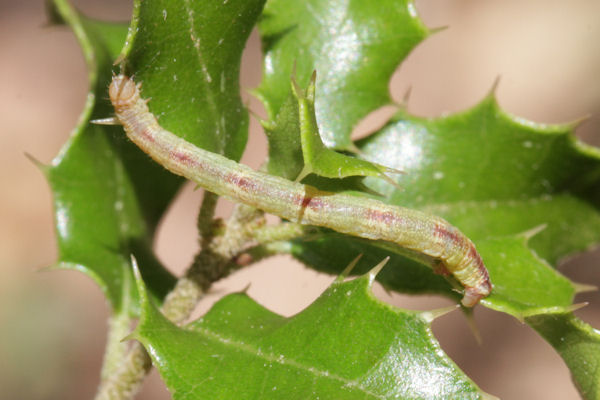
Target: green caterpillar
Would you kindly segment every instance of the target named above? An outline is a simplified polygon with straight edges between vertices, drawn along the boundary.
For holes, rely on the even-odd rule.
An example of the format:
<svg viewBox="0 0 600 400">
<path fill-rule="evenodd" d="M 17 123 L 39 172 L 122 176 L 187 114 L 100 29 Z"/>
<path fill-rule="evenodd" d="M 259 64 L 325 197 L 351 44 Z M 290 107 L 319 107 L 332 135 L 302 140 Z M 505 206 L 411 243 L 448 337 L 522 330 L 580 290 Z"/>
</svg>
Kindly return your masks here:
<svg viewBox="0 0 600 400">
<path fill-rule="evenodd" d="M 171 172 L 191 180 L 207 190 L 295 222 L 329 228 L 339 232 L 365 238 L 392 242 L 402 247 L 424 254 L 442 262 L 437 272 L 451 274 L 464 286 L 463 305 L 470 308 L 491 292 L 492 288 L 488 273 L 473 243 L 456 228 L 442 218 L 415 210 L 386 204 L 376 200 L 341 194 L 325 193 L 313 187 L 257 171 L 219 155 L 199 148 L 161 127 L 140 95 L 140 86 L 124 75 L 114 76 L 109 88 L 109 95 L 119 123 L 123 125 L 128 137 L 145 152 Z"/>
</svg>

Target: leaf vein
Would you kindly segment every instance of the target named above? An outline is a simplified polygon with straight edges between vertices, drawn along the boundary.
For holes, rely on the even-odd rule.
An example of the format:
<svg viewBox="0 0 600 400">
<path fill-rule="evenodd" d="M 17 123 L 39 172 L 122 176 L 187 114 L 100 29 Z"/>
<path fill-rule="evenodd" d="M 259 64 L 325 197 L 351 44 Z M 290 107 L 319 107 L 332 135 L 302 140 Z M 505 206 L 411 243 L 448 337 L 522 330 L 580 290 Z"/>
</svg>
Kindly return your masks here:
<svg viewBox="0 0 600 400">
<path fill-rule="evenodd" d="M 221 335 L 213 331 L 197 327 L 194 327 L 193 331 L 204 335 L 208 338 L 216 341 L 227 346 L 231 346 L 236 348 L 241 351 L 263 359 L 269 362 L 274 362 L 283 365 L 287 365 L 304 371 L 314 376 L 312 377 L 335 380 L 341 382 L 345 388 L 354 388 L 359 390 L 372 398 L 385 400 L 385 397 L 371 391 L 362 385 L 359 381 L 348 379 L 337 374 L 311 367 L 293 359 L 276 356 L 270 353 L 266 353 L 253 346 Z"/>
</svg>

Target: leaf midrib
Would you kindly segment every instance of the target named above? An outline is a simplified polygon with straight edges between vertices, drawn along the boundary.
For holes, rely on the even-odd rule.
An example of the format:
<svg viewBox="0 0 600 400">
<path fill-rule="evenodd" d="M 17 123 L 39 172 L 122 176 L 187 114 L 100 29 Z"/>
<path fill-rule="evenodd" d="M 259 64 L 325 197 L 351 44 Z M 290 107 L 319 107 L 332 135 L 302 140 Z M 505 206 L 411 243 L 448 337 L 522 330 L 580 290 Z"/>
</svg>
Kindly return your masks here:
<svg viewBox="0 0 600 400">
<path fill-rule="evenodd" d="M 360 389 L 359 390 L 371 398 L 384 400 L 387 398 L 369 390 L 355 380 L 350 380 L 334 373 L 306 365 L 292 358 L 287 358 L 284 354 L 274 355 L 273 353 L 265 352 L 254 346 L 241 342 L 234 338 L 223 336 L 216 332 L 205 328 L 195 327 L 190 331 L 203 335 L 206 339 L 215 341 L 223 345 L 233 347 L 245 353 L 271 363 L 276 363 L 293 367 L 301 370 L 318 378 L 335 380 L 342 383 L 344 387 Z"/>
</svg>

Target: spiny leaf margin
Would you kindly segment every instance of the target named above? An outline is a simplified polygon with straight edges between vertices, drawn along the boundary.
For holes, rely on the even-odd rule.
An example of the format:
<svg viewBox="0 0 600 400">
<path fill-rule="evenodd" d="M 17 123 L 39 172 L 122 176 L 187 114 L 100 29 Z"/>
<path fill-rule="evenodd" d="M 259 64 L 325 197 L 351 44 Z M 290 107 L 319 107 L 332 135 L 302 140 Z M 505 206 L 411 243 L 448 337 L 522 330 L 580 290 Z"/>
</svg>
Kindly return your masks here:
<svg viewBox="0 0 600 400">
<path fill-rule="evenodd" d="M 174 195 L 181 182 L 148 160 L 146 156 L 124 138 L 121 128 L 93 125 L 88 122 L 93 119 L 106 117 L 112 113 L 112 108 L 105 95 L 112 73 L 112 63 L 121 48 L 127 29 L 125 25 L 96 21 L 81 15 L 64 0 L 56 0 L 48 3 L 52 21 L 68 23 L 82 47 L 87 66 L 90 91 L 78 123 L 67 142 L 50 166 L 41 166 L 53 190 L 56 226 L 59 249 L 59 260 L 53 268 L 64 268 L 82 271 L 96 281 L 105 294 L 114 313 L 126 312 L 136 314 L 136 295 L 128 257 L 133 253 L 145 262 L 144 275 L 150 285 L 153 295 L 162 298 L 174 283 L 174 279 L 160 264 L 151 252 L 151 237 L 159 218 Z M 140 202 L 139 198 L 150 199 Z"/>
<path fill-rule="evenodd" d="M 378 399 L 397 398 L 451 398 L 480 399 L 484 395 L 442 352 L 432 334 L 428 322 L 435 313 L 419 313 L 396 309 L 375 299 L 370 290 L 376 270 L 365 275 L 350 281 L 337 280 L 309 307 L 294 317 L 284 318 L 263 308 L 243 293 L 229 295 L 216 303 L 208 314 L 184 328 L 178 328 L 163 317 L 148 297 L 143 295 L 143 310 L 140 323 L 129 338 L 139 340 L 145 346 L 175 399 L 216 398 L 220 397 L 241 399 L 306 397 Z M 141 277 L 136 273 L 139 292 L 146 292 Z M 243 387 L 234 383 L 244 381 Z"/>
<path fill-rule="evenodd" d="M 320 78 L 320 92 L 316 100 L 317 119 L 323 141 L 329 148 L 353 150 L 350 135 L 353 127 L 370 112 L 386 104 L 392 104 L 388 89 L 388 81 L 397 67 L 414 47 L 431 33 L 418 17 L 414 3 L 410 0 L 379 0 L 375 8 L 367 2 L 336 0 L 314 0 L 291 3 L 284 0 L 272 0 L 267 3 L 259 27 L 265 53 L 262 82 L 256 93 L 263 102 L 270 118 L 274 119 L 289 93 L 288 81 L 295 64 L 299 83 L 307 81 L 314 69 Z"/>
</svg>

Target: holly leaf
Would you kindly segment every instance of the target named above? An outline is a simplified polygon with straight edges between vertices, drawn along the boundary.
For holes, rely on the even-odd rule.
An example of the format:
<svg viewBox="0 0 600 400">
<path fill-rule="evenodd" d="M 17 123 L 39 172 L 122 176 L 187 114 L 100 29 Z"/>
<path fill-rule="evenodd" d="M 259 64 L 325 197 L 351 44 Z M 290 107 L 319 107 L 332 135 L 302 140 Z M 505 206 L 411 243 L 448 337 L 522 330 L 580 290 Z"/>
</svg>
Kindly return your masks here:
<svg viewBox="0 0 600 400">
<path fill-rule="evenodd" d="M 267 110 L 270 120 L 274 120 L 289 94 L 289 78 L 295 64 L 299 83 L 307 81 L 311 73 L 316 70 L 320 80 L 320 90 L 315 102 L 316 115 L 323 142 L 330 148 L 352 150 L 351 131 L 358 121 L 375 109 L 391 102 L 388 90 L 388 81 L 397 66 L 415 46 L 430 33 L 417 16 L 413 2 L 405 0 L 391 0 L 377 1 L 377 8 L 366 2 L 351 2 L 336 0 L 315 0 L 296 2 L 274 0 L 267 3 L 259 27 L 265 51 L 263 81 L 257 91 Z"/>
<path fill-rule="evenodd" d="M 287 100 L 281 108 L 275 120 L 262 122 L 269 139 L 269 153 L 268 172 L 301 182 L 308 174 L 315 174 L 321 177 L 339 179 L 354 176 L 374 176 L 382 178 L 394 183 L 385 173 L 393 171 L 381 165 L 340 153 L 326 147 L 321 138 L 317 124 L 315 112 L 315 96 L 316 74 L 312 74 L 306 90 L 302 90 L 293 76 L 291 80 L 291 93 Z"/>
<path fill-rule="evenodd" d="M 594 329 L 570 313 L 549 313 L 542 315 L 538 315 L 526 318 L 526 322 L 532 327 L 554 347 L 561 356 L 571 371 L 573 379 L 579 391 L 584 399 L 600 399 L 600 331 Z"/>
<path fill-rule="evenodd" d="M 501 110 L 491 94 L 471 110 L 440 118 L 427 119 L 411 116 L 403 110 L 380 131 L 358 143 L 364 155 L 371 160 L 407 171 L 397 180 L 401 190 L 380 180 L 367 178 L 366 185 L 385 196 L 383 200 L 390 203 L 416 208 L 442 216 L 458 227 L 474 241 L 488 269 L 494 288 L 492 294 L 481 302 L 484 306 L 508 313 L 532 325 L 561 355 L 571 370 L 576 385 L 586 399 L 597 399 L 599 381 L 596 365 L 600 364 L 596 348 L 599 336 L 596 330 L 576 319 L 568 312 L 578 307 L 571 304 L 575 293 L 586 288 L 570 281 L 554 269 L 560 259 L 598 244 L 600 225 L 600 151 L 576 140 L 573 134 L 574 125 L 542 125 L 511 116 Z M 364 253 L 364 263 L 395 250 L 389 246 L 324 232 L 315 240 L 297 240 L 289 247 L 292 254 L 313 267 L 335 273 L 356 253 Z M 379 278 L 389 289 L 413 293 L 432 292 L 457 297 L 449 284 L 415 261 L 395 256 Z"/>
<path fill-rule="evenodd" d="M 232 159 L 239 160 L 246 145 L 248 128 L 248 116 L 239 96 L 239 72 L 242 51 L 252 28 L 261 12 L 265 0 L 197 1 L 198 2 L 164 0 L 148 2 L 138 0 L 134 4 L 134 15 L 126 46 L 121 56 L 127 73 L 135 76 L 136 82 L 142 82 L 142 97 L 151 100 L 148 105 L 150 110 L 158 119 L 161 126 L 203 149 L 224 155 Z"/>
<path fill-rule="evenodd" d="M 153 163 L 123 136 L 121 128 L 89 124 L 90 119 L 105 118 L 113 112 L 105 91 L 110 81 L 113 60 L 119 53 L 127 32 L 127 25 L 106 23 L 89 19 L 76 12 L 65 0 L 56 0 L 49 4 L 54 22 L 66 22 L 75 34 L 82 48 L 88 66 L 90 87 L 88 98 L 78 124 L 67 142 L 49 166 L 42 166 L 53 191 L 59 259 L 55 267 L 79 270 L 93 278 L 105 293 L 114 313 L 127 312 L 135 313 L 135 289 L 129 261 L 131 253 L 144 262 L 143 273 L 153 295 L 161 299 L 174 284 L 174 278 L 161 265 L 151 251 L 152 237 L 159 219 L 182 182 Z"/>
<path fill-rule="evenodd" d="M 600 224 L 598 208 L 600 169 L 599 151 L 574 140 L 571 125 L 555 126 L 536 124 L 513 117 L 501 111 L 493 97 L 489 96 L 473 109 L 446 117 L 429 119 L 414 117 L 403 111 L 380 131 L 357 143 L 365 157 L 372 161 L 403 170 L 406 174 L 398 177 L 399 189 L 378 179 L 366 178 L 366 185 L 376 192 L 385 194 L 383 200 L 389 203 L 416 208 L 441 216 L 458 227 L 475 242 L 489 271 L 495 291 L 482 304 L 509 313 L 519 318 L 556 308 L 567 310 L 578 287 L 553 269 L 550 263 L 575 252 L 584 250 L 597 243 Z M 339 271 L 356 253 L 365 253 L 365 264 L 390 251 L 389 246 L 382 250 L 380 244 L 324 232 L 318 239 L 295 241 L 290 249 L 293 254 L 313 267 L 331 272 Z M 390 289 L 408 292 L 434 292 L 455 296 L 450 285 L 419 264 L 399 257 L 393 257 L 387 274 L 382 273 L 379 280 Z M 342 247 L 340 240 L 348 243 Z"/>
<path fill-rule="evenodd" d="M 130 72 L 139 72 L 135 79 L 144 83 L 143 95 L 148 98 L 157 91 L 161 93 L 151 104 L 151 110 L 161 116 L 161 122 L 200 146 L 233 158 L 239 158 L 244 148 L 247 132 L 247 116 L 241 105 L 238 82 L 240 57 L 246 39 L 262 7 L 262 1 L 231 1 L 223 7 L 221 2 L 212 4 L 160 2 L 135 2 L 131 27 L 94 21 L 78 14 L 63 0 L 55 0 L 54 20 L 64 20 L 72 27 L 84 51 L 89 70 L 90 94 L 79 124 L 68 142 L 45 172 L 53 189 L 60 257 L 57 266 L 80 270 L 92 277 L 104 291 L 114 311 L 118 312 L 125 307 L 135 314 L 137 302 L 129 260 L 132 253 L 144 264 L 143 273 L 153 295 L 161 299 L 174 284 L 174 277 L 163 268 L 152 252 L 152 240 L 157 224 L 183 181 L 152 161 L 127 139 L 121 127 L 90 125 L 89 120 L 106 118 L 114 112 L 106 94 L 115 58 L 125 60 Z M 119 56 L 124 41 L 127 45 Z"/>
<path fill-rule="evenodd" d="M 492 94 L 471 110 L 442 118 L 427 119 L 414 117 L 403 110 L 380 131 L 355 144 L 349 142 L 348 129 L 334 130 L 332 126 L 352 126 L 357 116 L 365 116 L 358 109 L 371 110 L 371 104 L 364 93 L 383 93 L 388 83 L 387 64 L 374 61 L 385 57 L 396 65 L 428 32 L 418 20 L 410 2 L 396 2 L 394 11 L 384 6 L 370 7 L 365 3 L 349 3 L 310 1 L 292 6 L 285 2 L 275 0 L 268 3 L 259 27 L 266 50 L 264 80 L 258 91 L 272 119 L 279 109 L 275 126 L 280 129 L 269 132 L 270 155 L 273 159 L 271 172 L 290 178 L 298 170 L 297 139 L 285 141 L 303 124 L 290 116 L 290 101 L 284 104 L 287 80 L 295 61 L 298 77 L 302 82 L 314 68 L 321 79 L 314 106 L 323 143 L 348 149 L 357 147 L 368 161 L 405 172 L 395 186 L 379 179 L 365 178 L 370 194 L 382 192 L 384 202 L 420 209 L 446 218 L 474 241 L 482 254 L 496 288 L 484 304 L 522 318 L 543 309 L 557 307 L 567 310 L 578 287 L 554 271 L 546 271 L 562 257 L 595 245 L 598 240 L 600 189 L 599 151 L 575 141 L 572 135 L 573 126 L 536 124 L 505 114 L 498 106 Z M 347 237 L 322 229 L 322 235 L 293 241 L 287 249 L 311 267 L 337 273 L 359 252 L 366 255 L 358 269 L 363 272 L 374 260 L 390 252 L 389 248 L 382 250 L 381 244 Z M 408 292 L 432 292 L 456 296 L 452 286 L 416 261 L 394 256 L 386 273 L 379 278 L 388 288 Z M 486 254 L 486 247 L 499 249 L 503 246 L 512 248 L 522 261 L 504 252 Z M 380 44 L 389 41 L 406 51 L 397 53 Z M 319 190 L 335 189 L 330 181 L 319 181 Z M 507 262 L 522 273 L 505 274 Z M 550 297 L 537 296 L 548 284 Z M 522 277 L 545 277 L 526 284 Z M 394 25 L 396 29 L 391 31 L 387 22 L 408 19 Z M 290 157 L 287 166 L 277 155 L 282 156 Z M 575 235 L 569 231 L 572 226 L 580 227 Z M 363 16 L 354 18 L 360 7 Z M 396 253 L 405 254 L 401 249 L 392 249 Z M 332 162 L 329 173 L 337 166 Z"/>
<path fill-rule="evenodd" d="M 514 117 L 502 111 L 492 94 L 472 109 L 442 118 L 429 119 L 413 117 L 404 112 L 379 132 L 363 141 L 359 146 L 374 160 L 388 159 L 388 165 L 405 170 L 407 174 L 398 178 L 398 182 L 403 190 L 374 181 L 368 185 L 387 195 L 389 202 L 422 209 L 443 216 L 458 226 L 473 240 L 492 236 L 513 235 L 539 227 L 544 227 L 531 240 L 530 244 L 537 254 L 553 264 L 567 255 L 588 249 L 597 242 L 599 222 L 598 207 L 600 203 L 600 151 L 577 140 L 573 133 L 575 125 L 544 125 Z M 577 235 L 572 235 L 571 226 L 579 226 Z M 398 141 L 393 145 L 388 140 Z"/>
<path fill-rule="evenodd" d="M 483 395 L 474 383 L 467 378 L 443 352 L 431 332 L 430 323 L 435 313 L 396 309 L 376 299 L 371 292 L 371 283 L 382 264 L 369 273 L 351 281 L 337 280 L 309 307 L 293 317 L 285 318 L 267 310 L 242 293 L 229 295 L 219 301 L 205 316 L 183 328 L 176 327 L 163 316 L 147 297 L 143 297 L 143 309 L 139 325 L 131 336 L 141 342 L 147 349 L 174 399 L 229 398 L 246 399 L 332 398 L 355 399 L 445 399 L 449 398 L 480 399 Z M 139 292 L 145 293 L 142 279 L 138 278 Z"/>
</svg>

